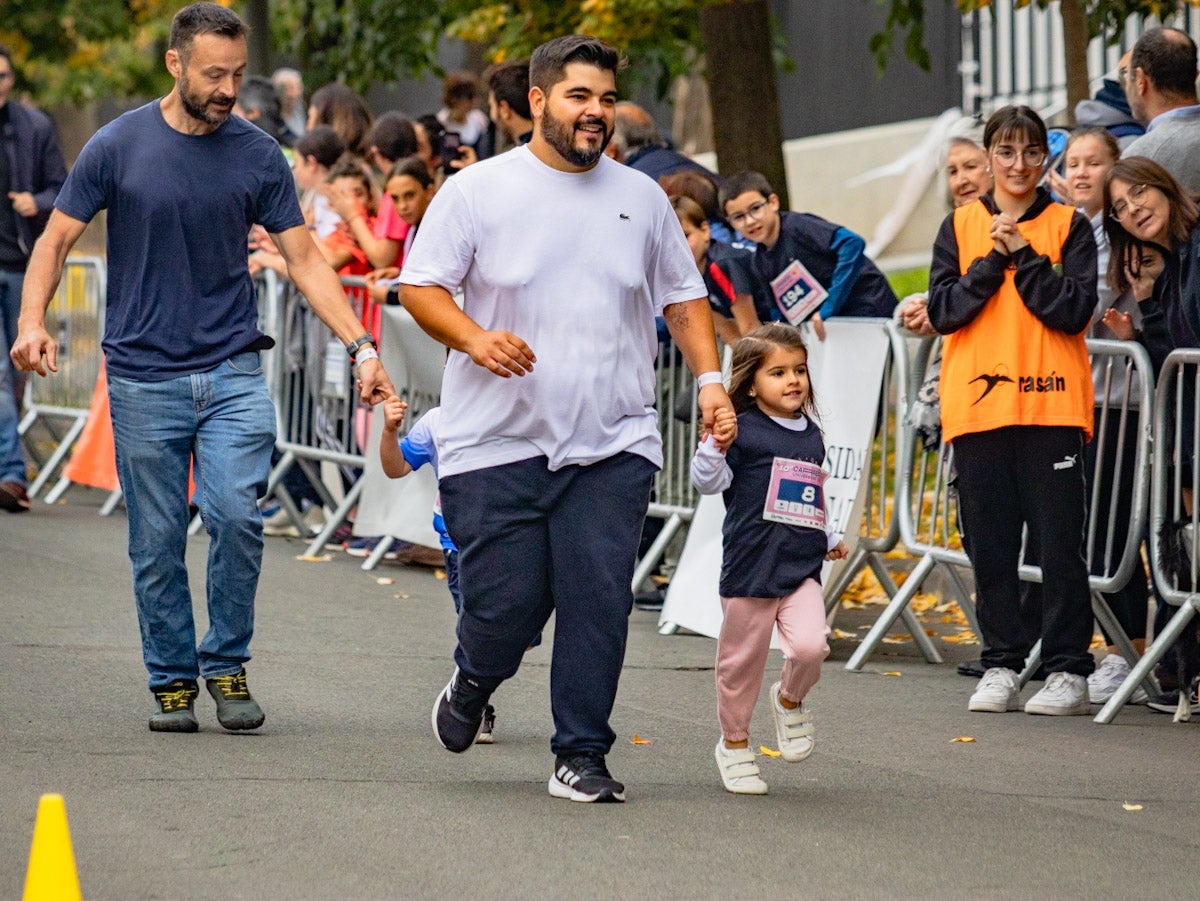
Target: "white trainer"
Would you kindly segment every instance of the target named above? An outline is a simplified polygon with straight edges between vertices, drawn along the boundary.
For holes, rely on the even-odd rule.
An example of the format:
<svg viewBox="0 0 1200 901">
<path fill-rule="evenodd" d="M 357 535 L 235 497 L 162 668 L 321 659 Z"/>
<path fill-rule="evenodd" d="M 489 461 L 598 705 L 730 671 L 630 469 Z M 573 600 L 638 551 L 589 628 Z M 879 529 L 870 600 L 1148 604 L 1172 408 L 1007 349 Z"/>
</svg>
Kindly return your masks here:
<svg viewBox="0 0 1200 901">
<path fill-rule="evenodd" d="M 788 762 L 800 762 L 812 754 L 815 744 L 815 729 L 811 712 L 805 710 L 803 703 L 795 709 L 784 708 L 780 701 L 781 682 L 776 682 L 771 688 L 770 694 L 778 748 L 784 760 Z"/>
<path fill-rule="evenodd" d="M 1020 709 L 1019 694 L 1019 676 L 1013 669 L 993 666 L 985 671 L 969 701 L 968 711 L 1002 713 L 1014 711 Z"/>
<path fill-rule="evenodd" d="M 1104 704 L 1112 697 L 1130 674 L 1131 667 L 1122 655 L 1109 653 L 1102 661 L 1095 671 L 1087 677 L 1088 697 L 1091 704 Z M 1145 704 L 1148 700 L 1147 692 L 1140 685 L 1131 697 L 1128 703 L 1135 704 Z"/>
<path fill-rule="evenodd" d="M 1063 672 L 1055 672 L 1049 674 L 1042 689 L 1026 702 L 1024 710 L 1027 714 L 1051 715 L 1055 716 L 1090 715 L 1087 680 L 1084 676 Z"/>
<path fill-rule="evenodd" d="M 764 795 L 768 793 L 768 785 L 761 778 L 759 768 L 756 762 L 754 753 L 750 748 L 727 749 L 721 737 L 715 748 L 715 757 L 725 789 L 729 792 L 737 794 Z"/>
</svg>

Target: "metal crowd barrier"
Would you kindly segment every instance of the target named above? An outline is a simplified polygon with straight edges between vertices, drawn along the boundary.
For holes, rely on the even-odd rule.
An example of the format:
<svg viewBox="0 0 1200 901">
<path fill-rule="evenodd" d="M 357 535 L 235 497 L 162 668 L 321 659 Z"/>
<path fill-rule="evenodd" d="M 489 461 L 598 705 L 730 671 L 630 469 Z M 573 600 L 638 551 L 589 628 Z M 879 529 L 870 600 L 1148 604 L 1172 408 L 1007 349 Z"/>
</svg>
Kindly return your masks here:
<svg viewBox="0 0 1200 901">
<path fill-rule="evenodd" d="M 26 412 L 18 426 L 30 456 L 38 464 L 39 473 L 27 490 L 31 499 L 36 496 L 65 461 L 86 422 L 102 356 L 100 341 L 103 329 L 106 292 L 106 267 L 103 258 L 96 256 L 70 256 L 66 261 L 58 290 L 47 308 L 46 327 L 58 340 L 58 373 L 52 378 L 29 377 L 26 382 L 25 404 Z M 55 441 L 54 451 L 46 455 L 27 434 L 34 423 L 40 423 Z"/>
<path fill-rule="evenodd" d="M 1196 588 L 1200 574 L 1198 547 L 1200 511 L 1194 500 L 1200 493 L 1200 473 L 1194 441 L 1200 430 L 1200 349 L 1188 348 L 1173 351 L 1163 365 L 1154 399 L 1153 436 L 1154 453 L 1150 521 L 1150 565 L 1162 601 L 1178 609 L 1137 662 L 1126 679 L 1094 719 L 1100 723 L 1110 723 L 1141 684 L 1152 682 L 1152 670 L 1200 612 L 1200 597 Z M 1160 529 L 1164 524 L 1185 522 L 1184 549 L 1190 560 L 1189 571 L 1181 575 L 1167 572 L 1163 562 Z M 1190 491 L 1193 499 L 1190 512 L 1184 506 L 1184 491 Z M 1180 694 L 1186 699 L 1189 686 L 1182 685 Z M 1186 706 L 1176 718 L 1186 719 Z M 1185 479 L 1186 468 L 1191 468 L 1190 477 Z"/>
<path fill-rule="evenodd" d="M 1128 660 L 1138 656 L 1101 595 L 1125 585 L 1140 560 L 1140 548 L 1147 517 L 1152 422 L 1134 411 L 1152 410 L 1153 371 L 1146 351 L 1134 342 L 1089 340 L 1088 346 L 1094 365 L 1099 362 L 1103 385 L 1097 394 L 1100 427 L 1095 435 L 1097 468 L 1106 458 L 1106 426 L 1111 420 L 1118 423 L 1117 471 L 1123 458 L 1123 440 L 1127 429 L 1137 429 L 1130 517 L 1124 547 L 1115 548 L 1112 533 L 1115 523 L 1119 482 L 1107 496 L 1101 497 L 1095 471 L 1090 474 L 1087 556 L 1090 578 L 1094 614 Z M 952 487 L 953 447 L 943 444 L 933 451 L 924 450 L 911 426 L 904 425 L 897 456 L 896 499 L 901 536 L 907 549 L 921 558 L 845 666 L 849 670 L 858 672 L 899 618 L 930 573 L 939 565 L 946 572 L 971 630 L 980 635 L 973 602 L 960 570 L 971 568 L 958 534 L 956 495 Z M 908 387 L 898 403 L 898 416 L 904 423 L 914 397 L 909 380 L 899 380 Z M 1041 583 L 1041 568 L 1022 561 L 1019 570 L 1021 580 Z M 1034 647 L 1021 678 L 1026 681 L 1039 664 L 1040 648 Z M 927 339 L 918 359 L 921 372 L 927 364 L 936 339 Z M 1122 401 L 1113 403 L 1111 389 L 1117 389 Z M 941 658 L 924 655 L 933 664 Z"/>
<path fill-rule="evenodd" d="M 270 474 L 264 498 L 274 495 L 302 535 L 307 535 L 299 509 L 281 481 L 293 465 L 299 467 L 331 515 L 306 549 L 306 555 L 316 555 L 354 508 L 362 491 L 361 478 L 372 410 L 360 403 L 350 360 L 340 339 L 313 313 L 306 299 L 294 286 L 288 285 L 269 308 L 275 315 L 276 358 L 269 378 L 277 416 L 277 448 L 282 455 Z M 342 277 L 348 300 L 367 330 L 377 331 L 376 311 L 361 277 Z M 339 503 L 321 478 L 320 463 L 335 463 L 347 487 Z"/>
</svg>

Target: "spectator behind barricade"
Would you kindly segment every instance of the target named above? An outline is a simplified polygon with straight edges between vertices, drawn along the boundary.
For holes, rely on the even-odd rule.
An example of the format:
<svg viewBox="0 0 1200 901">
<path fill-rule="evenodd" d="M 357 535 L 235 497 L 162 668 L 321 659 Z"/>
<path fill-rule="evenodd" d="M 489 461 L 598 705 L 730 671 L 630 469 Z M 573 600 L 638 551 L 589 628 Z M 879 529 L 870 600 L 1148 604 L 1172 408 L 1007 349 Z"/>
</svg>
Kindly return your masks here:
<svg viewBox="0 0 1200 901">
<path fill-rule="evenodd" d="M 372 270 L 368 254 L 360 239 L 372 238 L 377 208 L 375 186 L 364 163 L 352 156 L 346 155 L 334 166 L 321 190 L 342 220 L 333 233 L 318 243 L 327 261 L 343 276 L 361 276 Z"/>
<path fill-rule="evenodd" d="M 326 239 L 337 227 L 342 219 L 330 206 L 327 198 L 318 189 L 326 183 L 332 167 L 344 153 L 345 145 L 339 136 L 328 126 L 318 126 L 298 139 L 293 150 L 292 171 L 300 197 L 301 209 L 308 227 L 318 239 Z M 257 275 L 262 269 L 271 269 L 282 278 L 288 279 L 286 262 L 264 229 L 256 224 L 251 230 L 249 240 L 249 264 L 251 275 Z"/>
<path fill-rule="evenodd" d="M 310 130 L 318 125 L 327 125 L 333 128 L 345 142 L 348 152 L 360 156 L 365 156 L 368 150 L 366 138 L 372 124 L 373 118 L 363 98 L 348 86 L 334 82 L 319 88 L 311 97 L 306 128 Z"/>
<path fill-rule="evenodd" d="M 295 141 L 296 135 L 289 131 L 281 116 L 279 101 L 275 88 L 269 79 L 261 76 L 247 76 L 238 91 L 234 112 L 249 121 L 269 135 L 287 151 Z"/>
<path fill-rule="evenodd" d="M 457 71 L 447 75 L 443 81 L 443 107 L 437 112 L 436 117 L 446 132 L 452 132 L 458 135 L 462 146 L 470 148 L 478 160 L 492 155 L 489 137 L 489 118 L 478 106 L 479 82 L 476 76 L 468 71 Z"/>
<path fill-rule="evenodd" d="M 712 239 L 726 244 L 738 242 L 738 237 L 725 221 L 721 209 L 718 197 L 718 187 L 713 178 L 698 169 L 683 169 L 674 173 L 661 176 L 657 179 L 660 185 L 669 196 L 683 196 L 691 198 L 701 207 L 708 222 Z M 753 245 L 744 245 L 744 249 L 753 251 Z"/>
<path fill-rule="evenodd" d="M 1121 155 L 1117 140 L 1106 128 L 1095 126 L 1075 129 L 1065 149 L 1063 177 L 1052 170 L 1046 174 L 1049 185 L 1064 202 L 1077 206 L 1089 220 L 1097 246 L 1098 276 L 1097 301 L 1089 337 L 1108 340 L 1131 340 L 1143 331 L 1139 301 L 1149 296 L 1162 265 L 1162 255 L 1147 245 L 1136 248 L 1129 267 L 1135 273 L 1130 290 L 1117 294 L 1108 283 L 1109 247 L 1104 228 L 1104 187 L 1108 174 Z M 1118 369 L 1109 377 L 1103 358 L 1093 363 L 1093 382 L 1097 405 L 1094 418 L 1094 433 L 1098 438 L 1088 444 L 1086 472 L 1099 479 L 1098 496 L 1115 505 L 1115 518 L 1108 516 L 1109 505 L 1095 511 L 1095 541 L 1090 548 L 1093 575 L 1105 575 L 1106 545 L 1119 557 L 1127 541 L 1135 478 L 1134 464 L 1140 435 L 1138 419 L 1151 413 L 1137 409 L 1138 382 L 1135 375 L 1128 392 Z M 1149 598 L 1148 575 L 1140 556 L 1127 583 L 1103 597 L 1137 652 L 1144 652 Z M 1107 631 L 1108 653 L 1088 679 L 1089 699 L 1094 704 L 1104 704 L 1125 680 L 1134 661 L 1127 661 Z M 1133 697 L 1135 704 L 1146 701 L 1146 693 L 1140 687 Z M 1128 403 L 1128 419 L 1123 421 L 1119 410 Z M 1101 418 L 1105 399 L 1110 407 L 1109 416 Z M 1105 456 L 1096 461 L 1101 448 Z"/>
<path fill-rule="evenodd" d="M 484 80 L 488 89 L 489 115 L 497 130 L 503 134 L 510 146 L 520 146 L 529 142 L 533 134 L 533 124 L 529 101 L 529 59 L 521 59 L 495 64 L 485 71 Z"/>
<path fill-rule="evenodd" d="M 284 67 L 276 70 L 270 77 L 280 102 L 280 115 L 289 130 L 297 139 L 307 132 L 307 112 L 304 102 L 303 80 L 300 72 L 296 69 Z"/>
<path fill-rule="evenodd" d="M 1134 118 L 1121 83 L 1105 77 L 1094 98 L 1079 101 L 1075 108 L 1075 120 L 1077 128 L 1099 127 L 1111 133 L 1121 151 L 1146 132 L 1145 127 Z"/>
<path fill-rule="evenodd" d="M 401 113 L 392 111 L 382 114 L 373 125 L 366 139 L 369 145 L 368 160 L 379 183 L 386 186 L 387 176 L 397 161 L 416 155 L 420 149 L 415 123 Z M 403 248 L 410 227 L 398 216 L 389 194 L 385 190 L 380 198 L 378 215 L 374 227 L 374 238 L 387 243 L 376 245 L 375 252 L 369 254 L 371 264 L 379 268 L 399 265 Z"/>
<path fill-rule="evenodd" d="M 0 338 L 6 347 L 12 347 L 17 337 L 23 282 L 31 249 L 44 228 L 57 195 L 68 175 L 52 122 L 45 114 L 12 100 L 17 75 L 8 49 L 0 44 Z M 0 359 L 0 508 L 11 513 L 27 512 L 31 507 L 27 494 L 27 470 L 19 430 L 19 405 L 24 392 L 24 374 L 14 369 L 10 360 Z"/>
<path fill-rule="evenodd" d="M 370 295 L 376 302 L 391 305 L 399 304 L 397 281 L 402 265 L 415 238 L 422 219 L 436 191 L 436 187 L 421 159 L 415 155 L 395 164 L 387 176 L 385 191 L 397 214 L 408 230 L 399 266 L 386 267 L 367 273 L 365 279 Z"/>
<path fill-rule="evenodd" d="M 628 166 L 644 173 L 656 180 L 665 175 L 670 175 L 685 169 L 695 169 L 717 182 L 721 181 L 715 174 L 695 161 L 671 148 L 652 117 L 645 109 L 629 101 L 622 101 L 617 104 L 614 134 L 608 150 L 609 155 Z"/>
<path fill-rule="evenodd" d="M 1197 95 L 1197 47 L 1187 32 L 1171 28 L 1157 27 L 1145 31 L 1121 62 L 1122 80 L 1129 106 L 1135 118 L 1146 126 L 1146 134 L 1132 142 L 1123 150 L 1123 157 L 1143 156 L 1152 159 L 1169 172 L 1192 194 L 1200 194 L 1200 99 Z"/>
<path fill-rule="evenodd" d="M 732 346 L 738 339 L 759 326 L 759 320 L 754 306 L 753 269 L 753 254 L 712 240 L 708 220 L 699 204 L 689 197 L 671 196 L 671 202 L 705 283 L 717 335 L 728 345 Z"/>
<path fill-rule="evenodd" d="M 929 321 L 945 338 L 940 384 L 943 437 L 954 449 L 963 542 L 975 573 L 985 672 L 969 702 L 968 710 L 1000 713 L 1019 709 L 1019 674 L 1034 643 L 1023 614 L 1018 564 L 1023 525 L 1028 527 L 1028 557 L 1040 562 L 1043 578 L 1041 656 L 1048 675 L 1044 686 L 1024 706 L 1026 714 L 1073 715 L 1089 713 L 1087 677 L 1093 671 L 1091 599 L 1082 545 L 1086 511 L 1084 445 L 1092 430 L 1093 391 L 1084 333 L 1096 304 L 1096 247 L 1089 223 L 1076 209 L 1054 202 L 1039 182 L 1049 152 L 1045 125 L 1033 109 L 1008 105 L 991 116 L 984 130 L 984 144 L 994 176 L 993 194 L 959 207 L 945 219 L 934 245 L 928 305 Z"/>
<path fill-rule="evenodd" d="M 726 511 L 723 526 L 723 555 L 719 588 L 723 615 L 716 660 L 717 713 L 722 736 L 714 752 L 725 790 L 742 795 L 768 793 L 749 743 L 749 728 L 762 683 L 773 630 L 777 629 L 785 660 L 781 675 L 769 692 L 778 750 L 786 762 L 801 762 L 814 751 L 815 733 L 811 710 L 803 703 L 819 679 L 822 662 L 829 652 L 821 578 L 823 562 L 848 556 L 843 536 L 830 530 L 823 489 L 825 448 L 808 369 L 806 348 L 798 328 L 774 322 L 752 332 L 734 344 L 730 392 L 734 410 L 719 413 L 710 433 L 703 436 L 691 464 L 692 481 L 703 494 L 723 493 Z"/>
<path fill-rule="evenodd" d="M 757 172 L 746 171 L 730 177 L 721 185 L 719 198 L 728 223 L 758 245 L 753 258 L 759 275 L 769 285 L 777 307 L 771 311 L 773 319 L 787 321 L 796 326 L 810 319 L 819 340 L 825 340 L 824 320 L 836 316 L 859 317 L 891 317 L 898 300 L 879 268 L 865 255 L 865 241 L 853 232 L 810 213 L 781 212 L 779 200 L 766 178 Z"/>
<path fill-rule="evenodd" d="M 1109 277 L 1115 291 L 1145 290 L 1144 281 L 1132 266 L 1140 257 L 1140 244 L 1148 243 L 1166 250 L 1163 273 L 1154 282 L 1149 296 L 1140 301 L 1141 332 L 1135 336 L 1145 346 L 1158 373 L 1170 348 L 1200 346 L 1200 212 L 1191 193 L 1162 166 L 1147 158 L 1123 157 L 1109 173 L 1105 192 L 1105 229 L 1110 243 Z M 1191 515 L 1194 499 L 1192 489 L 1196 440 L 1192 415 L 1182 416 L 1179 470 L 1183 512 Z M 1172 649 L 1155 670 L 1164 691 L 1178 701 L 1176 654 Z M 1184 379 L 1180 401 L 1184 410 L 1193 409 L 1195 385 Z M 1160 601 L 1155 618 L 1155 632 L 1162 632 L 1173 609 Z M 1151 699 L 1151 709 L 1173 711 L 1172 697 Z M 1191 534 L 1182 533 L 1186 547 L 1191 548 Z"/>
</svg>

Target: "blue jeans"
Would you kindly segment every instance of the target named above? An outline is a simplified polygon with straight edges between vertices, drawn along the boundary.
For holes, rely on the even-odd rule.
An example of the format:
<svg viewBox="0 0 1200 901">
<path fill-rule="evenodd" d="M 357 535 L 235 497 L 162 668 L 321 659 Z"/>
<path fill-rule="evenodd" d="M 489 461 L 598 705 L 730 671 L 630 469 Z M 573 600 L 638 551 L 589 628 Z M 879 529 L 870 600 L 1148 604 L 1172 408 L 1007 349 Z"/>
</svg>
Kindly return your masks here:
<svg viewBox="0 0 1200 901">
<path fill-rule="evenodd" d="M 118 474 L 128 513 L 129 549 L 144 657 L 152 690 L 177 679 L 209 678 L 238 672 L 250 658 L 248 650 L 253 630 L 254 604 L 262 557 L 262 523 L 256 500 L 265 492 L 275 434 L 275 416 L 257 352 L 239 353 L 208 372 L 157 382 L 132 380 L 110 374 L 108 380 Z M 189 459 L 193 458 L 200 513 L 210 537 L 206 580 L 209 629 L 197 648 L 185 557 L 187 540 Z"/>
<path fill-rule="evenodd" d="M 24 486 L 27 482 L 26 466 L 18 430 L 19 421 L 17 376 L 8 353 L 16 339 L 18 318 L 24 274 L 0 269 L 0 339 L 3 343 L 3 353 L 0 359 L 0 481 L 18 483 Z"/>
</svg>

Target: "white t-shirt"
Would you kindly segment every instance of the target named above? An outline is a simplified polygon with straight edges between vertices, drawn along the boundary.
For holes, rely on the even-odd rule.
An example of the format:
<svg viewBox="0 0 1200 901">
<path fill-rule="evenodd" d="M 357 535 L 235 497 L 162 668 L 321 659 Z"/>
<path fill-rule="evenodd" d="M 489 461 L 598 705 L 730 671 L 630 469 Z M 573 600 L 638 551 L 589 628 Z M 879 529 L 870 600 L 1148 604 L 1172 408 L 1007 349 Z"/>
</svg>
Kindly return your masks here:
<svg viewBox="0 0 1200 901">
<path fill-rule="evenodd" d="M 485 330 L 508 330 L 525 340 L 537 358 L 533 373 L 501 379 L 460 352 L 450 353 L 443 381 L 439 446 L 442 477 L 545 455 L 552 471 L 571 464 L 589 464 L 628 450 L 662 466 L 662 453 L 655 404 L 654 360 L 658 349 L 655 318 L 668 305 L 708 296 L 676 216 L 663 191 L 645 175 L 604 157 L 587 173 L 566 173 L 545 165 L 525 146 L 464 169 L 446 182 L 429 206 L 401 275 L 405 284 L 464 289 L 464 311 Z"/>
</svg>

